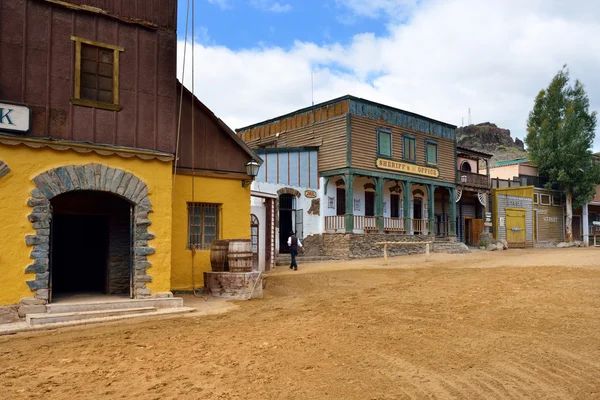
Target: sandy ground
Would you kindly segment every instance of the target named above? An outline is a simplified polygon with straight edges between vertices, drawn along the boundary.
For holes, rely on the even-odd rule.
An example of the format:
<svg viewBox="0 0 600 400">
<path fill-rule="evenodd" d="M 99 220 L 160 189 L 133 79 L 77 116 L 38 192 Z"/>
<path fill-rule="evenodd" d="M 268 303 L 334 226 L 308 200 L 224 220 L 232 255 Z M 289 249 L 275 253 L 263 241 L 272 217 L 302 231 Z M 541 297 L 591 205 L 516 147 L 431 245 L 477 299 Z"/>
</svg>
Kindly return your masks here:
<svg viewBox="0 0 600 400">
<path fill-rule="evenodd" d="M 427 264 L 422 256 L 393 258 L 388 268 L 376 260 L 301 265 L 298 273 L 282 268 L 269 275 L 265 299 L 237 303 L 228 313 L 68 329 L 58 331 L 0 337 L 0 399 L 86 399 L 111 398 L 164 399 L 482 399 L 600 399 L 600 249 L 569 249 L 565 250 L 521 250 L 463 255 L 434 255 Z"/>
</svg>

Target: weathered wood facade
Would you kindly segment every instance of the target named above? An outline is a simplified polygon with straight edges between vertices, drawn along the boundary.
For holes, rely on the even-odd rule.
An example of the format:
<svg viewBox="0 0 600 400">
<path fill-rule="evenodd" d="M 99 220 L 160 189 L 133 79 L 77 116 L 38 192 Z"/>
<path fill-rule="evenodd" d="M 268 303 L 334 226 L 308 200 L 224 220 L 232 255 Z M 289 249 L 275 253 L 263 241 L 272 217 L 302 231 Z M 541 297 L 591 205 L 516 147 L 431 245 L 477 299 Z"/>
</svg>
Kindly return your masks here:
<svg viewBox="0 0 600 400">
<path fill-rule="evenodd" d="M 173 153 L 175 148 L 176 114 L 176 0 L 70 0 L 66 2 L 50 0 L 0 0 L 0 74 L 3 78 L 0 88 L 0 99 L 29 104 L 33 113 L 31 136 L 156 150 Z M 88 107 L 72 104 L 75 91 L 76 43 L 72 38 L 79 38 L 122 48 L 119 65 L 119 111 Z"/>
<path fill-rule="evenodd" d="M 332 201 L 337 204 L 334 215 L 326 215 L 325 230 L 330 231 L 362 232 L 439 233 L 455 237 L 456 185 L 456 159 L 454 126 L 391 107 L 351 96 L 345 96 L 247 127 L 236 130 L 238 135 L 253 148 L 274 147 L 318 146 L 319 175 L 326 180 L 324 185 L 328 203 Z M 439 208 L 449 213 L 438 216 L 435 212 L 435 199 L 444 199 L 448 202 L 447 207 Z M 446 197 L 440 194 L 438 188 L 447 191 Z M 346 197 L 343 201 L 337 198 L 342 194 Z"/>
<path fill-rule="evenodd" d="M 259 162 L 261 161 L 239 137 L 220 119 L 187 89 L 178 83 L 177 102 L 183 89 L 181 125 L 180 130 L 177 169 L 182 173 L 191 172 L 192 168 L 199 174 L 215 172 L 222 173 L 226 172 L 238 177 L 246 178 L 246 164 L 251 159 L 256 157 Z M 194 134 L 192 142 L 192 125 Z"/>
</svg>

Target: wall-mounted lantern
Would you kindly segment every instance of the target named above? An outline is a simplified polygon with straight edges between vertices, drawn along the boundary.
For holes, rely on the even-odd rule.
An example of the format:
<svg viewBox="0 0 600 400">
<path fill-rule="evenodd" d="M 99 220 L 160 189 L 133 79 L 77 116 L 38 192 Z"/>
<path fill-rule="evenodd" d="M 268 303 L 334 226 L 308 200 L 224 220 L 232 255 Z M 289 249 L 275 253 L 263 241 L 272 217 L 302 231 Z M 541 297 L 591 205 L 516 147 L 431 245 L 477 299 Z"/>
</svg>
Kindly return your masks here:
<svg viewBox="0 0 600 400">
<path fill-rule="evenodd" d="M 252 179 L 250 180 L 242 180 L 242 187 L 246 187 L 251 184 L 251 183 L 258 174 L 258 173 L 260 166 L 258 162 L 257 162 L 253 159 L 251 159 L 246 165 L 246 174 Z"/>
</svg>

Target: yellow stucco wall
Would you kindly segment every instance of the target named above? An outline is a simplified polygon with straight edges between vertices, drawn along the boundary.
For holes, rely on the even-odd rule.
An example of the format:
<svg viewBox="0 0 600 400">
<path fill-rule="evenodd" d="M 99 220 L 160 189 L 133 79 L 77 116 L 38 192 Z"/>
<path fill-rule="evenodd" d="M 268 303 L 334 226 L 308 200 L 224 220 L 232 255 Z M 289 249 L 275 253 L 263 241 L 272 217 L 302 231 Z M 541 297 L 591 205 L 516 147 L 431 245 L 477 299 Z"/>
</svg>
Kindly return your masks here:
<svg viewBox="0 0 600 400">
<path fill-rule="evenodd" d="M 24 270 L 33 261 L 28 257 L 32 248 L 25 244 L 25 236 L 36 234 L 27 218 L 33 209 L 26 204 L 31 192 L 36 187 L 32 179 L 47 170 L 62 166 L 97 163 L 124 170 L 133 174 L 148 185 L 148 197 L 152 204 L 153 211 L 149 216 L 152 223 L 147 230 L 156 237 L 148 243 L 156 250 L 155 254 L 148 256 L 148 261 L 152 264 L 147 273 L 152 276 L 152 282 L 147 284 L 152 293 L 166 292 L 170 290 L 171 265 L 172 193 L 172 163 L 155 160 L 143 160 L 137 157 L 124 158 L 116 155 L 103 156 L 95 153 L 78 153 L 71 150 L 59 151 L 47 148 L 34 149 L 23 145 L 12 146 L 0 144 L 0 159 L 8 165 L 12 172 L 0 179 L 0 225 L 2 232 L 0 243 L 0 305 L 16 304 L 23 298 L 32 297 L 33 293 L 26 284 L 26 280 L 36 279 L 34 274 L 25 275 Z"/>
<path fill-rule="evenodd" d="M 220 239 L 250 239 L 250 187 L 242 188 L 240 179 L 233 179 L 202 177 L 196 176 L 194 180 L 194 202 L 221 204 L 220 225 Z M 187 249 L 188 221 L 187 203 L 192 201 L 192 176 L 177 174 L 175 182 L 175 194 L 173 203 L 172 272 L 171 284 L 172 290 L 192 290 L 192 257 L 191 250 Z M 194 258 L 195 280 L 196 289 L 203 286 L 203 272 L 211 270 L 210 261 L 210 250 L 198 250 Z"/>
</svg>

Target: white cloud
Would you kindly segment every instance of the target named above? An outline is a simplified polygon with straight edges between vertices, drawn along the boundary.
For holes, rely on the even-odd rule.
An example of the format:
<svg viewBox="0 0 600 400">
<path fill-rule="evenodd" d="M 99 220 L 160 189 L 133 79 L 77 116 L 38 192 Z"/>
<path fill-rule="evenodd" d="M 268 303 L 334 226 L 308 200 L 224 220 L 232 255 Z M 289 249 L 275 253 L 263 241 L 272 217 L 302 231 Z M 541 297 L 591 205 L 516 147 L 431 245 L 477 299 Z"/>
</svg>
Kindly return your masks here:
<svg viewBox="0 0 600 400">
<path fill-rule="evenodd" d="M 420 1 L 418 0 L 335 0 L 335 2 L 338 7 L 347 9 L 353 16 L 360 16 L 372 18 L 385 17 L 396 20 L 405 18 L 408 15 L 416 8 Z M 354 21 L 354 18 L 349 16 L 341 16 L 340 18 L 346 22 Z"/>
<path fill-rule="evenodd" d="M 308 106 L 311 102 L 311 68 L 314 72 L 315 102 L 321 102 L 346 94 L 351 94 L 458 125 L 471 107 L 474 122 L 490 121 L 511 130 L 514 136 L 523 138 L 528 113 L 539 90 L 547 86 L 553 76 L 565 63 L 569 66 L 572 78 L 578 78 L 586 85 L 592 108 L 600 109 L 600 81 L 596 78 L 600 65 L 600 2 L 575 0 L 565 10 L 561 0 L 433 0 L 418 5 L 405 23 L 388 21 L 388 33 L 383 38 L 367 33 L 355 36 L 349 45 L 332 44 L 323 46 L 313 43 L 296 42 L 290 48 L 264 47 L 235 51 L 219 46 L 199 45 L 196 49 L 196 86 L 199 98 L 234 129 Z M 600 137 L 596 142 L 596 150 L 600 150 Z M 382 0 L 371 4 L 393 3 Z"/>
<path fill-rule="evenodd" d="M 216 5 L 222 9 L 231 9 L 233 6 L 233 0 L 208 0 L 209 3 L 212 4 Z"/>
<path fill-rule="evenodd" d="M 258 9 L 265 11 L 277 13 L 284 13 L 288 12 L 292 10 L 292 6 L 289 4 L 282 4 L 276 1 L 270 0 L 251 0 L 250 3 L 253 6 Z"/>
</svg>

